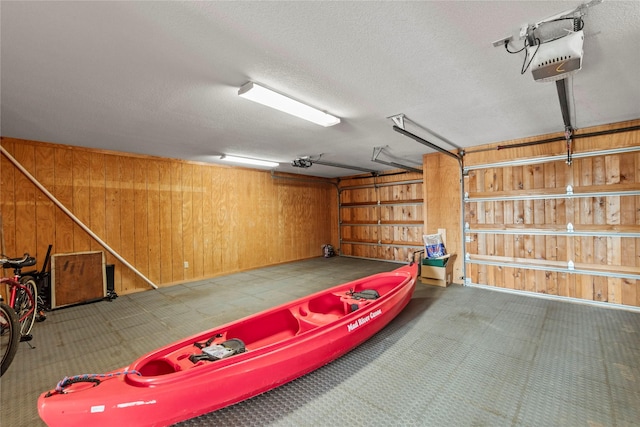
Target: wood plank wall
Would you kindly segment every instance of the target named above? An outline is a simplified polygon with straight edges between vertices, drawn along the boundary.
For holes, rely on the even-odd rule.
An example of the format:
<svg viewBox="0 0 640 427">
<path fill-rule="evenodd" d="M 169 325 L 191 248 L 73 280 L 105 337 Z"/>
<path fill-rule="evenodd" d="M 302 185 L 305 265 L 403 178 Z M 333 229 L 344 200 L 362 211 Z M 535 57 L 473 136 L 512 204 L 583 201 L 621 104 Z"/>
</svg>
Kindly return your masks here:
<svg viewBox="0 0 640 427">
<path fill-rule="evenodd" d="M 341 178 L 339 183 L 340 193 L 340 225 L 341 237 L 340 250 L 342 255 L 376 259 L 399 261 L 406 262 L 414 251 L 421 249 L 423 230 L 423 201 L 422 174 L 414 172 L 391 171 L 386 175 L 379 176 L 363 175 Z"/>
<path fill-rule="evenodd" d="M 297 180 L 293 175 L 282 179 L 272 178 L 271 172 L 141 156 L 2 137 L 2 146 L 88 227 L 156 285 L 165 285 L 204 278 L 322 255 L 321 245 L 337 241 L 337 188 L 330 180 L 308 178 Z M 4 156 L 0 154 L 1 215 L 6 254 L 19 256 L 26 251 L 36 256 L 40 267 L 49 244 L 53 244 L 53 253 L 68 253 L 105 249 L 55 205 Z M 122 294 L 148 289 L 149 285 L 106 251 L 107 264 L 115 264 L 115 291 Z"/>
<path fill-rule="evenodd" d="M 466 204 L 465 219 L 472 229 L 522 229 L 522 234 L 471 233 L 472 242 L 467 245 L 467 251 L 474 259 L 522 263 L 544 267 L 539 270 L 472 264 L 468 264 L 467 276 L 473 283 L 582 299 L 634 306 L 640 306 L 640 280 L 607 277 L 607 271 L 640 275 L 640 238 L 618 237 L 614 233 L 627 232 L 640 233 L 640 196 L 613 196 L 474 202 Z M 565 193 L 568 185 L 572 185 L 574 193 L 613 192 L 640 190 L 640 151 L 630 153 L 602 155 L 576 159 L 568 166 L 564 160 L 542 163 L 471 170 L 464 182 L 470 197 L 493 197 Z M 561 154 L 566 153 L 565 142 L 560 142 L 529 147 L 472 152 L 465 157 L 465 165 L 492 164 L 496 162 Z M 582 153 L 615 148 L 640 146 L 640 130 L 574 140 L 574 152 Z M 566 230 L 569 222 L 575 230 L 588 233 L 608 232 L 613 236 L 573 236 L 532 234 L 530 230 L 549 232 Z M 603 271 L 602 276 L 549 271 L 545 267 L 567 267 L 568 260 L 574 262 L 576 269 Z M 581 130 L 580 134 L 638 125 L 640 120 Z M 536 140 L 532 139 L 512 142 L 526 142 Z"/>
<path fill-rule="evenodd" d="M 461 225 L 461 185 L 459 163 L 454 159 L 439 153 L 423 155 L 424 195 L 425 234 L 435 234 L 444 231 L 443 236 L 447 253 L 455 255 L 452 259 L 454 263 L 453 270 L 453 283 L 463 284 L 463 263 Z"/>
</svg>

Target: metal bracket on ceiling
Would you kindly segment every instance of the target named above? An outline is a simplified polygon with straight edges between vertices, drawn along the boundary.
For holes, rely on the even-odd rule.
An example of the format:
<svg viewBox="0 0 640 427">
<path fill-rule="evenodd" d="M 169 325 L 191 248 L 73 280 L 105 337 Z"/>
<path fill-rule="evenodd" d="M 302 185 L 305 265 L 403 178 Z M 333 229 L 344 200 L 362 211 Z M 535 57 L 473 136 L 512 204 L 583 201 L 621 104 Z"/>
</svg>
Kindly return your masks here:
<svg viewBox="0 0 640 427">
<path fill-rule="evenodd" d="M 393 116 L 387 117 L 389 118 L 393 121 L 396 126 L 402 129 L 404 129 L 404 123 L 405 115 L 403 114 L 398 114 Z"/>
<path fill-rule="evenodd" d="M 383 151 L 385 147 L 374 147 L 373 151 L 372 160 L 374 162 L 394 167 L 406 170 L 412 172 L 422 173 L 423 171 L 419 169 L 401 164 L 396 162 L 392 162 L 384 161 L 377 158 Z"/>
<path fill-rule="evenodd" d="M 374 147 L 373 152 L 372 161 L 375 161 L 377 158 L 381 153 L 384 149 L 384 147 Z"/>
<path fill-rule="evenodd" d="M 458 146 L 441 136 L 427 128 L 414 122 L 403 114 L 389 117 L 393 120 L 395 124 L 393 128 L 395 131 L 411 138 L 420 143 L 441 153 L 454 158 L 462 165 L 462 154 L 460 154 L 461 147 Z M 405 119 L 411 122 L 418 127 L 432 134 L 453 147 L 458 148 L 458 154 L 451 152 L 404 129 L 404 125 Z"/>
<path fill-rule="evenodd" d="M 396 127 L 402 130 L 406 131 L 405 126 L 405 122 L 410 122 L 413 126 L 418 128 L 424 131 L 460 151 L 462 148 L 454 143 L 443 136 L 428 128 L 412 120 L 404 114 L 398 114 L 398 115 L 387 117 L 392 119 Z"/>
</svg>

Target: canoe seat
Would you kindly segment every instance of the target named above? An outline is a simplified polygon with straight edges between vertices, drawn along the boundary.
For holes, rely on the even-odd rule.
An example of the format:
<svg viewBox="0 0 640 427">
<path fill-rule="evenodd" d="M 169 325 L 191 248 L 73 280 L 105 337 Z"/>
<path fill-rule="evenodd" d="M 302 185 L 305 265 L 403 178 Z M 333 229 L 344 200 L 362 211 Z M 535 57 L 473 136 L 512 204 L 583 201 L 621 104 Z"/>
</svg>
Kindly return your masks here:
<svg viewBox="0 0 640 427">
<path fill-rule="evenodd" d="M 310 314 L 316 313 L 328 315 L 334 315 L 343 316 L 346 314 L 344 305 L 341 299 L 341 295 L 331 294 L 325 294 L 316 298 L 309 300 L 308 305 L 309 311 L 311 312 Z"/>
<path fill-rule="evenodd" d="M 302 329 L 301 331 L 312 329 L 319 326 L 322 326 L 335 321 L 344 316 L 343 315 L 335 314 L 328 314 L 316 313 L 310 312 L 309 314 L 303 317 L 300 317 L 300 321 Z"/>
</svg>

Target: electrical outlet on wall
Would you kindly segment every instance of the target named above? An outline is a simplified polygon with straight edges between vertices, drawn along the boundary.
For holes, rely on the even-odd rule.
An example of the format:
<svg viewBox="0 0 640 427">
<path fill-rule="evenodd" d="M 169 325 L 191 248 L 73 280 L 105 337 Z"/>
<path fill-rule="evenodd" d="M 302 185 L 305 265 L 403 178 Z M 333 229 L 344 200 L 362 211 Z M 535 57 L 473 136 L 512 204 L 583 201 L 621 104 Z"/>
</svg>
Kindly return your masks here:
<svg viewBox="0 0 640 427">
<path fill-rule="evenodd" d="M 185 269 L 189 268 L 189 263 L 188 261 L 184 261 L 184 267 Z"/>
</svg>

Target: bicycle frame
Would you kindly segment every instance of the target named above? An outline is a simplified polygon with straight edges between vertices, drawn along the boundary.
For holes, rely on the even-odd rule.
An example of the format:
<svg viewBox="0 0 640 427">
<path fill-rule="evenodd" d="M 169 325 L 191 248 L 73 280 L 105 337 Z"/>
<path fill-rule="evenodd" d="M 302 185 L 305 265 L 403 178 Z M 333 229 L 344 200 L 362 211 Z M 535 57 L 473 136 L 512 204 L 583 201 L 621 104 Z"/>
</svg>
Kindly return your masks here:
<svg viewBox="0 0 640 427">
<path fill-rule="evenodd" d="M 31 303 L 31 309 L 18 319 L 21 322 L 34 312 L 33 311 L 36 309 L 36 303 L 32 294 L 27 287 L 23 285 L 19 282 L 21 275 L 15 274 L 13 278 L 1 278 L 0 281 L 1 284 L 7 284 L 10 288 L 9 300 L 8 302 L 9 306 L 13 307 L 15 303 L 17 296 L 18 290 L 21 289 L 25 292 L 29 299 Z"/>
</svg>

